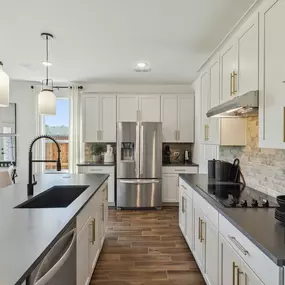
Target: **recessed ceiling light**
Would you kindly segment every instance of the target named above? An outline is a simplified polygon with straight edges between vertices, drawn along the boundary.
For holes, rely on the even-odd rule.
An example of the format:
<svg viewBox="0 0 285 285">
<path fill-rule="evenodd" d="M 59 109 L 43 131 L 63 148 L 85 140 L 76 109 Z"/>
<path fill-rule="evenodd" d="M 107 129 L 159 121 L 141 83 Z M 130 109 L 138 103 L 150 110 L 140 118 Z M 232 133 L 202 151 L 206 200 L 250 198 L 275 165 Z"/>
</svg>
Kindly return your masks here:
<svg viewBox="0 0 285 285">
<path fill-rule="evenodd" d="M 150 65 L 146 62 L 137 62 L 135 68 L 133 69 L 137 72 L 149 72 L 151 70 Z"/>
<path fill-rule="evenodd" d="M 52 62 L 48 61 L 44 61 L 41 63 L 45 66 L 52 66 Z"/>
</svg>

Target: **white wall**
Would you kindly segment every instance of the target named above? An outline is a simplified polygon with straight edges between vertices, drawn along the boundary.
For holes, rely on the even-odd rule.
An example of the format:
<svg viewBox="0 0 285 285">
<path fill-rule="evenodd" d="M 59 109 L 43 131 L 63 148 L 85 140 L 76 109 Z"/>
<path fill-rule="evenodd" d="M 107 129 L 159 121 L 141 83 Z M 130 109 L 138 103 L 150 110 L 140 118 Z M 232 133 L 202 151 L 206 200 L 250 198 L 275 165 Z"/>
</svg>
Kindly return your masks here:
<svg viewBox="0 0 285 285">
<path fill-rule="evenodd" d="M 31 140 L 36 136 L 37 125 L 36 106 L 36 92 L 31 89 L 32 82 L 10 81 L 10 100 L 12 103 L 16 103 L 16 117 L 17 139 L 17 169 L 19 180 L 23 180 L 27 181 L 28 177 L 28 151 Z"/>
</svg>

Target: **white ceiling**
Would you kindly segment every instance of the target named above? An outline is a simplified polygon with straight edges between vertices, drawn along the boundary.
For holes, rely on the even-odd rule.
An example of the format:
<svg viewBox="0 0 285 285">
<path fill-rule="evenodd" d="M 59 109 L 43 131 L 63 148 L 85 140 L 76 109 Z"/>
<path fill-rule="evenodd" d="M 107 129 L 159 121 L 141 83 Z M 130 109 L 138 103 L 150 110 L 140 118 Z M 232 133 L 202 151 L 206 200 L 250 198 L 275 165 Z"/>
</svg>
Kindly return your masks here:
<svg viewBox="0 0 285 285">
<path fill-rule="evenodd" d="M 44 42 L 40 36 L 40 32 L 49 32 L 54 34 L 55 38 L 52 43 L 52 59 L 53 65 L 50 72 L 53 79 L 57 81 L 85 81 L 105 83 L 129 83 L 186 84 L 195 79 L 197 70 L 209 55 L 255 0 L 67 0 L 0 0 L 1 13 L 0 22 L 0 61 L 3 61 L 5 69 L 12 79 L 29 80 L 44 80 L 44 68 L 41 64 L 45 57 Z M 135 73 L 133 69 L 136 62 L 141 60 L 149 62 L 153 70 L 149 73 Z"/>
</svg>

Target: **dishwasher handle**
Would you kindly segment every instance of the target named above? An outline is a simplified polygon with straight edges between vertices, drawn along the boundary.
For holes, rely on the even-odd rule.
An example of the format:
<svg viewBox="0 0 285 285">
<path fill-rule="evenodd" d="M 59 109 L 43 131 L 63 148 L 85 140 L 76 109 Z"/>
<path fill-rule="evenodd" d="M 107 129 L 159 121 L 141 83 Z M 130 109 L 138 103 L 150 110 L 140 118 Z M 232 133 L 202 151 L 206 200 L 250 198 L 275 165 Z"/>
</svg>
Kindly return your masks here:
<svg viewBox="0 0 285 285">
<path fill-rule="evenodd" d="M 76 241 L 76 230 L 74 229 L 65 234 L 62 238 L 60 238 L 54 246 L 54 248 L 63 242 L 63 240 L 70 238 L 72 235 L 72 239 L 67 249 L 57 262 L 42 276 L 41 277 L 41 272 L 45 270 L 46 264 L 49 260 L 50 255 L 52 255 L 52 253 L 53 249 L 51 249 L 49 253 L 46 255 L 41 264 L 35 279 L 34 285 L 44 285 L 48 283 L 51 279 L 60 269 L 65 263 L 69 257 Z"/>
</svg>

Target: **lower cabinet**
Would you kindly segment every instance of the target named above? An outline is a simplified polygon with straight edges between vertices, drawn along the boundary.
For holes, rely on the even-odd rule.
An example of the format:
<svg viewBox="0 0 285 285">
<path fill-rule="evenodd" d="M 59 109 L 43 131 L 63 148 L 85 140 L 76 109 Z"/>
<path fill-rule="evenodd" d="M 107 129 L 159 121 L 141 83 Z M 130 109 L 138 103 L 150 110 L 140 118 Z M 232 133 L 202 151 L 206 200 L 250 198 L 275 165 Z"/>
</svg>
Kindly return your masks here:
<svg viewBox="0 0 285 285">
<path fill-rule="evenodd" d="M 240 257 L 223 236 L 221 234 L 219 235 L 220 245 L 219 263 L 221 266 L 220 275 L 219 280 L 220 278 L 220 285 L 226 285 L 230 284 L 237 285 L 264 285 L 264 284 Z"/>
<path fill-rule="evenodd" d="M 106 209 L 108 209 L 108 198 L 107 194 L 108 192 L 108 188 L 107 184 L 103 184 L 99 190 L 95 194 L 91 199 L 80 212 L 76 219 L 77 227 L 77 281 L 76 285 L 85 285 L 89 284 L 99 256 L 101 250 L 103 245 L 107 227 L 108 213 Z"/>
<path fill-rule="evenodd" d="M 204 268 L 203 263 L 203 239 L 202 235 L 203 235 L 202 227 L 202 223 L 203 213 L 200 208 L 197 204 L 194 204 L 193 211 L 194 209 L 194 251 L 193 253 L 196 258 L 196 261 L 198 265 L 201 270 Z"/>
</svg>

